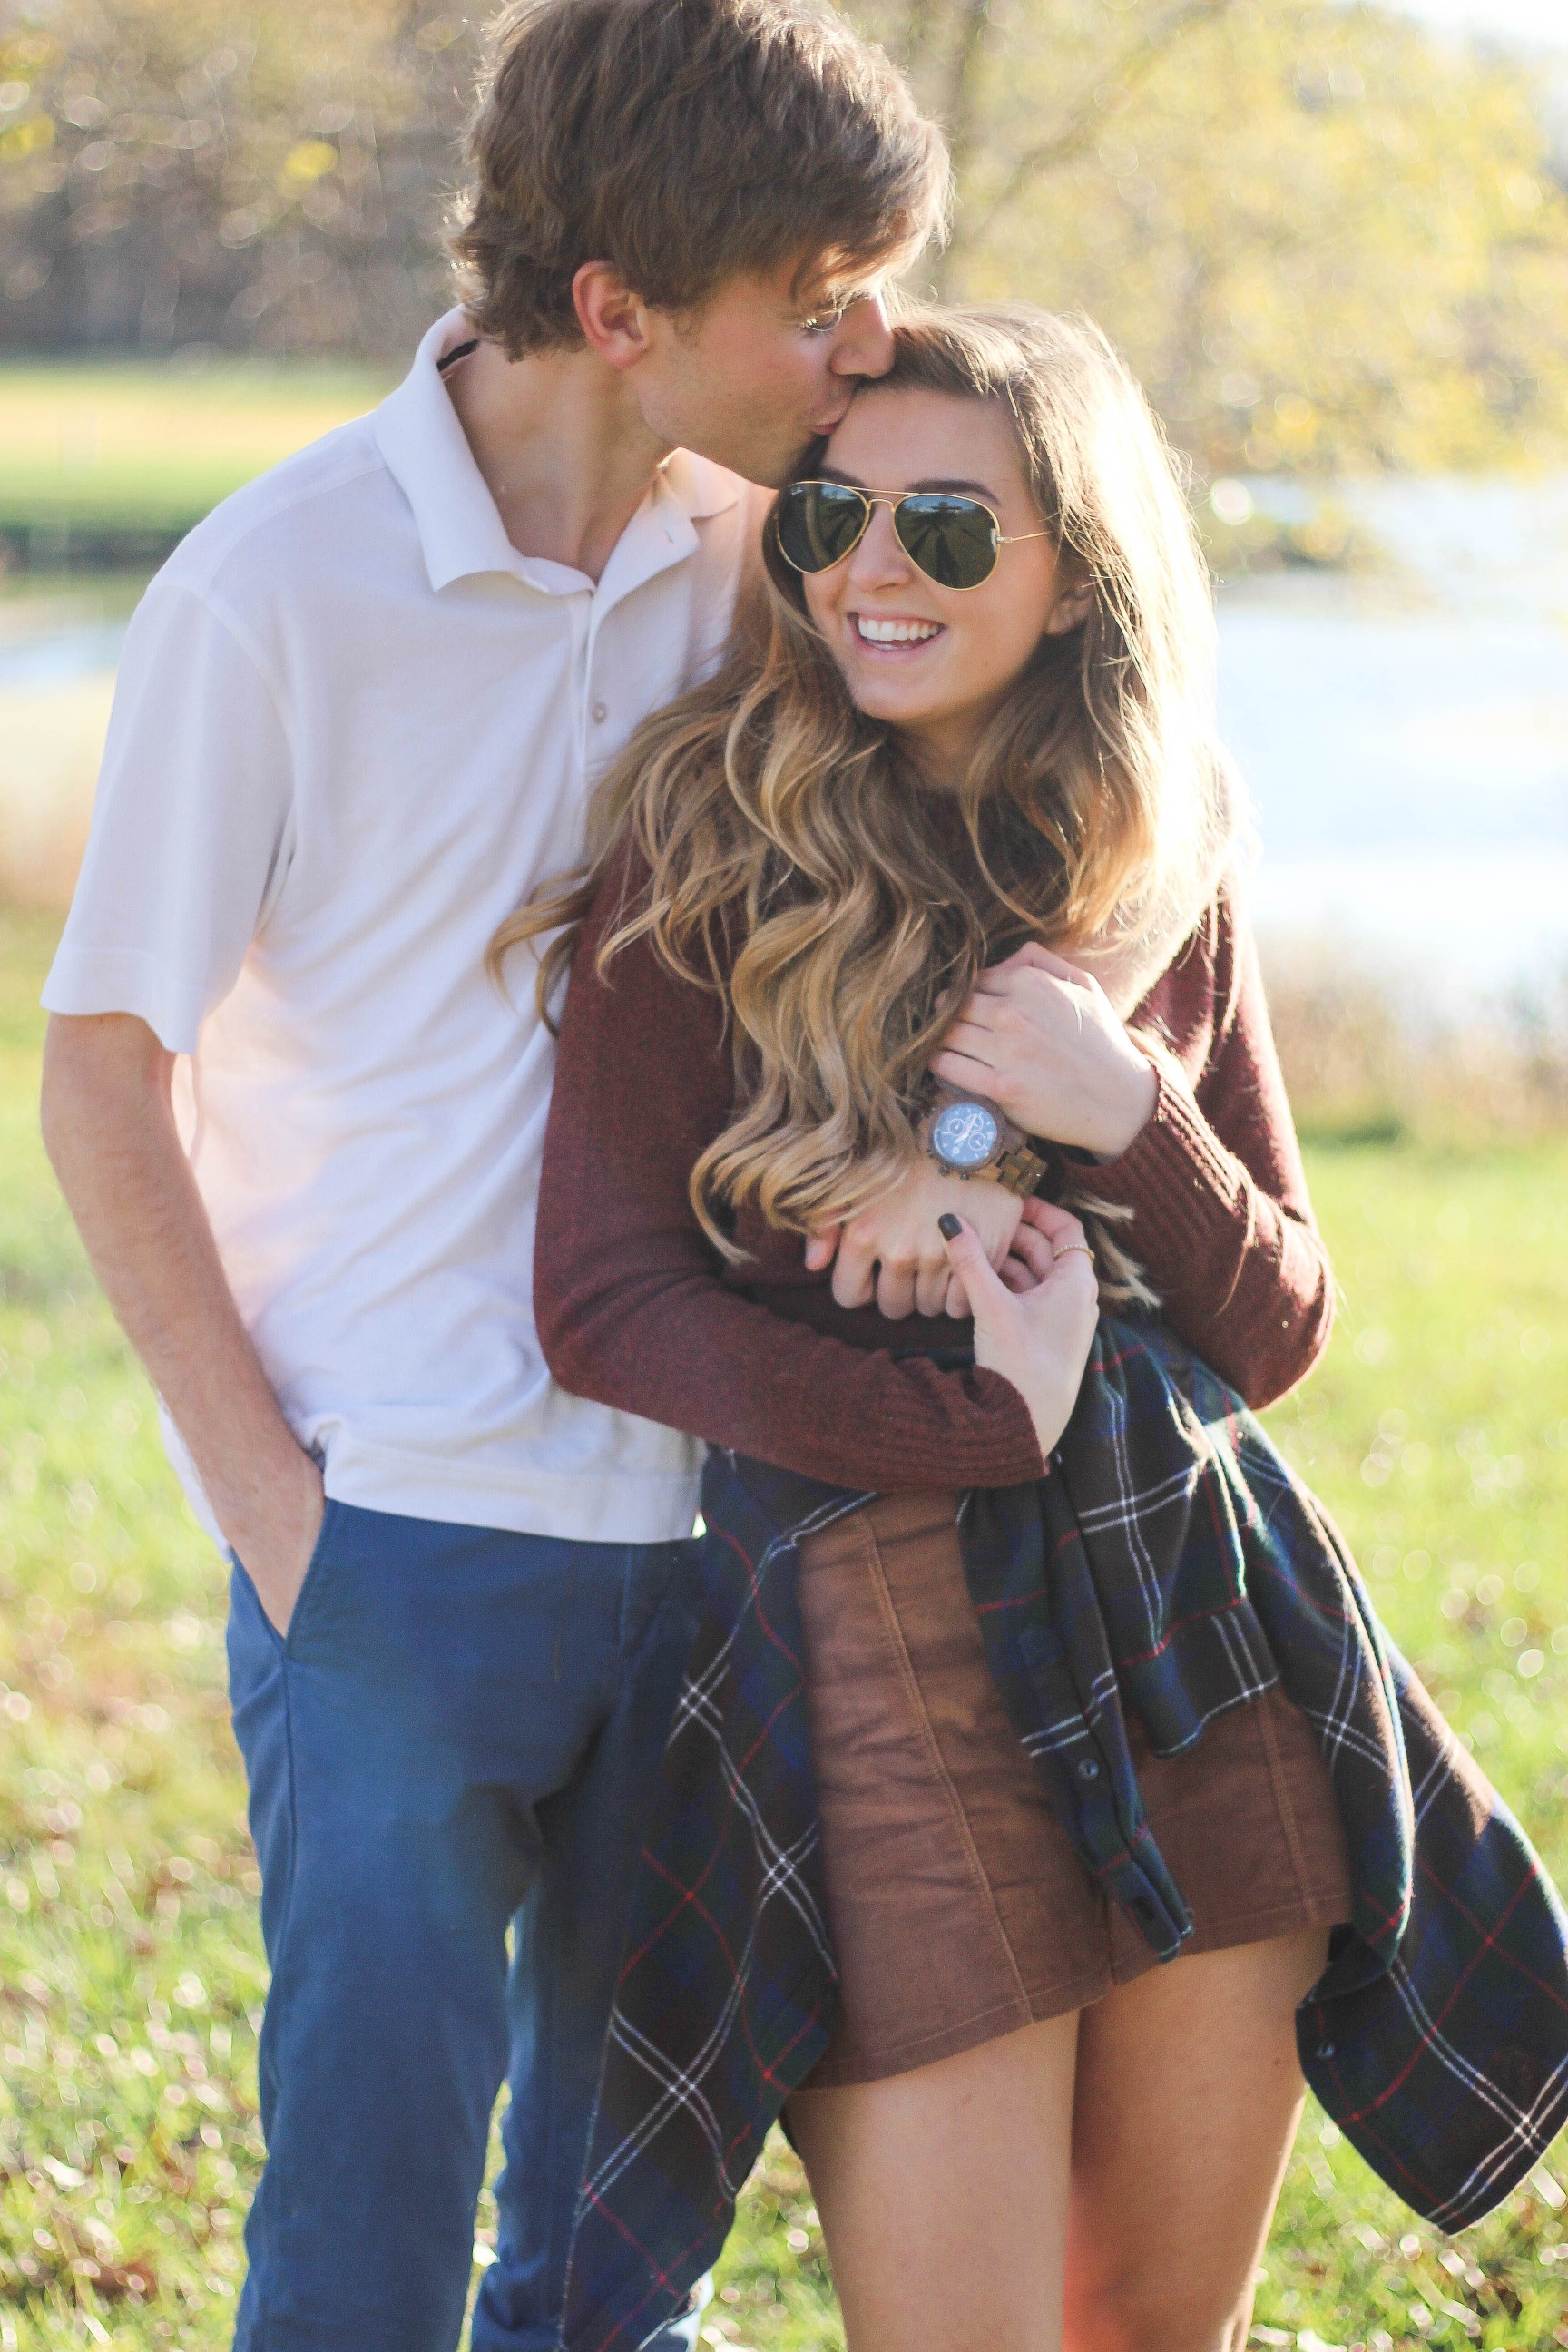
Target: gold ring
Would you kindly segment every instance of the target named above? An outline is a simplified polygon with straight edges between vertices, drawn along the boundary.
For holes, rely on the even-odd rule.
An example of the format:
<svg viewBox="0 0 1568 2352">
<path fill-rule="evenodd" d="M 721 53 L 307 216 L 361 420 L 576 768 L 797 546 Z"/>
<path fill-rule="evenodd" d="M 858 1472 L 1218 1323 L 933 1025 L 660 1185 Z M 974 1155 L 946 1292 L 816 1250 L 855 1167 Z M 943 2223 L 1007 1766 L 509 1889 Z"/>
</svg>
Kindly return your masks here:
<svg viewBox="0 0 1568 2352">
<path fill-rule="evenodd" d="M 1084 1243 L 1065 1244 L 1059 1249 L 1053 1249 L 1052 1254 L 1053 1264 L 1063 1255 L 1077 1253 L 1087 1255 L 1093 1260 L 1094 1253 L 1091 1247 Z"/>
</svg>

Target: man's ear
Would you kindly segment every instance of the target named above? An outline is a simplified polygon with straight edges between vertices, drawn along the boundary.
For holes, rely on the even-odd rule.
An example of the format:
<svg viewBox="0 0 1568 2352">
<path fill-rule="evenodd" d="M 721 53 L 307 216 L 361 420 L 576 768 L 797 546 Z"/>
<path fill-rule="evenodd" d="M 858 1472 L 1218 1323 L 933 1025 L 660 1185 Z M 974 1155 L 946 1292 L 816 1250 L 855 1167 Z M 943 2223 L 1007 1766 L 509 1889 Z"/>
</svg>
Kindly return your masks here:
<svg viewBox="0 0 1568 2352">
<path fill-rule="evenodd" d="M 573 280 L 574 305 L 581 330 L 589 347 L 608 364 L 621 371 L 636 365 L 649 351 L 651 320 L 648 309 L 607 261 L 592 261 L 580 266 Z"/>
</svg>

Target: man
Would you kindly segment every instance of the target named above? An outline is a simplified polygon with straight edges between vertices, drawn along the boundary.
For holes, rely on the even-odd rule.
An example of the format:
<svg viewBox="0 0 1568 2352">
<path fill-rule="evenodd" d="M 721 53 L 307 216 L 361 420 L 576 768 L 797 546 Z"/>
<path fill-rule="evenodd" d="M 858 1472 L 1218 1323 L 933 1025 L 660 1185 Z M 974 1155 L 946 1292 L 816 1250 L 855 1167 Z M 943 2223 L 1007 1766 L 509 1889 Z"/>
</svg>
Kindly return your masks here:
<svg viewBox="0 0 1568 2352">
<path fill-rule="evenodd" d="M 466 304 L 435 327 L 386 404 L 231 499 L 187 540 L 150 590 L 130 630 L 83 879 L 49 982 L 45 1137 L 105 1289 L 163 1400 L 174 1454 L 205 1524 L 235 1555 L 229 1657 L 273 1975 L 259 2060 L 268 2161 L 252 2211 L 237 2343 L 257 2352 L 448 2352 L 461 2328 L 491 2108 L 510 2073 L 499 2257 L 484 2276 L 472 2340 L 484 2352 L 552 2347 L 633 1856 L 690 1629 L 684 1580 L 698 1464 L 679 1436 L 552 1389 L 529 1312 L 533 1205 L 552 1060 L 523 972 L 509 1004 L 484 975 L 487 941 L 532 885 L 574 860 L 588 785 L 643 716 L 711 663 L 727 632 L 760 498 L 890 356 L 880 287 L 933 227 L 946 194 L 943 151 L 885 59 L 797 0 L 540 0 L 500 21 L 456 245 Z"/>
</svg>

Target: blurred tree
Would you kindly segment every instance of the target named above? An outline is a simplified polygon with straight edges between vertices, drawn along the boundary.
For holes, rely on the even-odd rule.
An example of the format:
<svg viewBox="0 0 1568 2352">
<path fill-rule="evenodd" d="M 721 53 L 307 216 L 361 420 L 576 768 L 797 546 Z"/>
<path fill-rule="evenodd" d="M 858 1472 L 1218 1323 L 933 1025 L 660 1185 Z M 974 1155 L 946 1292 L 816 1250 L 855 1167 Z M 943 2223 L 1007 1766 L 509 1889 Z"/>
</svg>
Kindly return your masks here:
<svg viewBox="0 0 1568 2352">
<path fill-rule="evenodd" d="M 1178 438 L 1208 471 L 1336 473 L 1368 466 L 1466 467 L 1568 453 L 1568 205 L 1552 153 L 1546 92 L 1523 61 L 1443 42 L 1394 11 L 1327 0 L 859 0 L 858 7 L 949 126 L 961 163 L 961 203 L 941 290 L 985 299 L 1011 293 L 1089 312 L 1114 336 Z"/>
<path fill-rule="evenodd" d="M 447 283 L 437 229 L 474 72 L 469 24 L 429 0 L 0 0 L 0 345 L 164 348 L 200 341 L 282 350 L 401 351 L 444 303 Z"/>
<path fill-rule="evenodd" d="M 951 131 L 963 197 L 939 282 L 949 294 L 1026 296 L 1100 318 L 1139 371 L 1176 437 L 1207 472 L 1331 474 L 1363 466 L 1457 467 L 1568 453 L 1568 200 L 1552 155 L 1546 97 L 1525 63 L 1443 42 L 1394 11 L 1345 0 L 847 0 L 854 15 L 899 58 Z M 476 23 L 433 0 L 0 0 L 0 347 L 224 345 L 401 352 L 447 297 L 438 231 L 476 62 Z"/>
</svg>

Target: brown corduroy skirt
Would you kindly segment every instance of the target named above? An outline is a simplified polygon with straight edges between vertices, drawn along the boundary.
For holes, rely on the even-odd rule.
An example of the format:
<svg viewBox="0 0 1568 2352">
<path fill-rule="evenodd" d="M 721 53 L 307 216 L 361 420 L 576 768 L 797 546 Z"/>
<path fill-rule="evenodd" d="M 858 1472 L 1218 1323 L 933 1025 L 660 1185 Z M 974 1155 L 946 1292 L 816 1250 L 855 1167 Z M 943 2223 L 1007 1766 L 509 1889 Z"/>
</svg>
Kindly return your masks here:
<svg viewBox="0 0 1568 2352">
<path fill-rule="evenodd" d="M 1038 2021 L 1088 2006 L 1158 1963 L 1141 1936 L 1090 1882 L 1013 1729 L 988 1669 L 963 1570 L 952 1493 L 884 1497 L 805 1540 L 801 1548 L 801 1591 L 828 1918 L 842 1981 L 839 2022 L 807 2090 L 898 2075 Z M 1277 1689 L 1215 1718 L 1191 1749 L 1162 1760 L 1129 1714 L 1130 1740 L 1150 1826 L 1194 1918 L 1184 1954 L 1215 1950 L 1349 1917 L 1351 1889 L 1344 1838 L 1323 1757 L 1304 1717 Z"/>
</svg>

